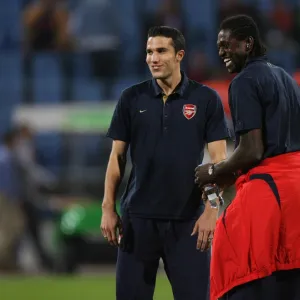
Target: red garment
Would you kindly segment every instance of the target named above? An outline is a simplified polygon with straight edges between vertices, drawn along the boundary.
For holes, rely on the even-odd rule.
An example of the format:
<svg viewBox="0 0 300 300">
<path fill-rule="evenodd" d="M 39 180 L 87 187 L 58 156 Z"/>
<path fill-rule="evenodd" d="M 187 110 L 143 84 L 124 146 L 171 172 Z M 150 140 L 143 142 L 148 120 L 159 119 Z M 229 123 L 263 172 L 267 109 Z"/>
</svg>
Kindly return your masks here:
<svg viewBox="0 0 300 300">
<path fill-rule="evenodd" d="M 237 195 L 219 219 L 216 228 L 212 250 L 211 273 L 211 300 L 216 300 L 234 287 L 269 275 L 276 270 L 284 270 L 300 268 L 300 152 L 294 152 L 266 159 L 258 166 L 252 169 L 246 174 L 239 177 L 236 183 Z"/>
</svg>

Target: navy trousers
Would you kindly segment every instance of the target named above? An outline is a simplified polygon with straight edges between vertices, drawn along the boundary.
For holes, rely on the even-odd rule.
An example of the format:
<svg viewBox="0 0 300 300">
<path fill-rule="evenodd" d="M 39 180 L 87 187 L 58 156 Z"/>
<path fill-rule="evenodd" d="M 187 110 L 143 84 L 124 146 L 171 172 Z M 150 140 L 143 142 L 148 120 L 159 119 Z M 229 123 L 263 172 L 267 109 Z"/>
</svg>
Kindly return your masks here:
<svg viewBox="0 0 300 300">
<path fill-rule="evenodd" d="M 154 292 L 157 272 L 160 258 L 162 258 L 167 276 L 170 282 L 175 300 L 205 300 L 209 299 L 209 275 L 210 251 L 202 252 L 196 249 L 196 244 L 197 236 L 191 236 L 196 220 L 180 221 L 170 221 L 154 219 L 128 218 L 123 219 L 124 236 L 118 254 L 117 267 L 116 300 L 152 300 Z"/>
</svg>

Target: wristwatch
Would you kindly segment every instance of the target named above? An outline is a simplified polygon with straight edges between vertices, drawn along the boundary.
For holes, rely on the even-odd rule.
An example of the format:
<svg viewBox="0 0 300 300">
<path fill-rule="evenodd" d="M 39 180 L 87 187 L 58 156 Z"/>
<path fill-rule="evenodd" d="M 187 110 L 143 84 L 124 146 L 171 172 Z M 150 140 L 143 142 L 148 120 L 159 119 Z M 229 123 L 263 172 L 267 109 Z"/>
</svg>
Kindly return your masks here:
<svg viewBox="0 0 300 300">
<path fill-rule="evenodd" d="M 208 174 L 211 176 L 215 175 L 214 174 L 214 164 L 210 165 L 210 167 L 208 169 Z"/>
<path fill-rule="evenodd" d="M 208 201 L 209 201 L 212 208 L 218 208 L 218 204 L 217 202 L 218 198 L 218 194 L 217 187 L 214 185 L 206 185 L 204 188 L 204 192 L 207 197 Z"/>
<path fill-rule="evenodd" d="M 209 201 L 212 208 L 218 208 L 218 199 L 219 201 L 220 206 L 222 206 L 224 202 L 222 197 L 219 194 L 219 189 L 217 185 L 206 185 L 204 188 L 204 192 L 207 197 L 208 201 Z"/>
<path fill-rule="evenodd" d="M 208 195 L 208 200 L 210 203 L 211 207 L 217 209 L 218 207 L 218 202 L 217 204 L 218 197 L 215 193 L 214 194 Z"/>
</svg>

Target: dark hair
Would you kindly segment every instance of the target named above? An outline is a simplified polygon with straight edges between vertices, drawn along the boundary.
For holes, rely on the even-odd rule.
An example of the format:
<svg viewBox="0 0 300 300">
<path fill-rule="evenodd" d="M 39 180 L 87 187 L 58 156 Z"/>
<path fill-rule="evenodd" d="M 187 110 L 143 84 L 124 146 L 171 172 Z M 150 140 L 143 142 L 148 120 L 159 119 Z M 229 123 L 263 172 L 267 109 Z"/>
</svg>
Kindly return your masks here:
<svg viewBox="0 0 300 300">
<path fill-rule="evenodd" d="M 255 22 L 250 16 L 244 15 L 237 15 L 226 18 L 220 25 L 220 30 L 230 30 L 233 36 L 237 39 L 241 41 L 246 39 L 251 36 L 254 40 L 254 44 L 253 49 L 251 54 L 255 56 L 261 56 L 266 53 L 266 49 L 262 42 L 257 24 Z"/>
<path fill-rule="evenodd" d="M 152 37 L 163 36 L 161 37 L 171 38 L 173 42 L 173 46 L 175 50 L 176 53 L 181 50 L 185 50 L 185 39 L 183 35 L 178 29 L 166 26 L 157 26 L 150 28 L 148 32 L 148 38 Z"/>
</svg>

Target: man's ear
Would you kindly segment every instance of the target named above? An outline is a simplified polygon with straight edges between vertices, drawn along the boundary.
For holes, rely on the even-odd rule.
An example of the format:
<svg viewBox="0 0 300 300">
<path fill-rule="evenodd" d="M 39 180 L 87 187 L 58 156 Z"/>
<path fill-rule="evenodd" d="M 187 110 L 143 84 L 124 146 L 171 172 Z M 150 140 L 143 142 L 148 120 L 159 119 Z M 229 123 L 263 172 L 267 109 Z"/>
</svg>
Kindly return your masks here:
<svg viewBox="0 0 300 300">
<path fill-rule="evenodd" d="M 177 52 L 176 57 L 177 61 L 180 62 L 181 62 L 185 54 L 185 51 L 183 50 L 181 50 Z"/>
</svg>

